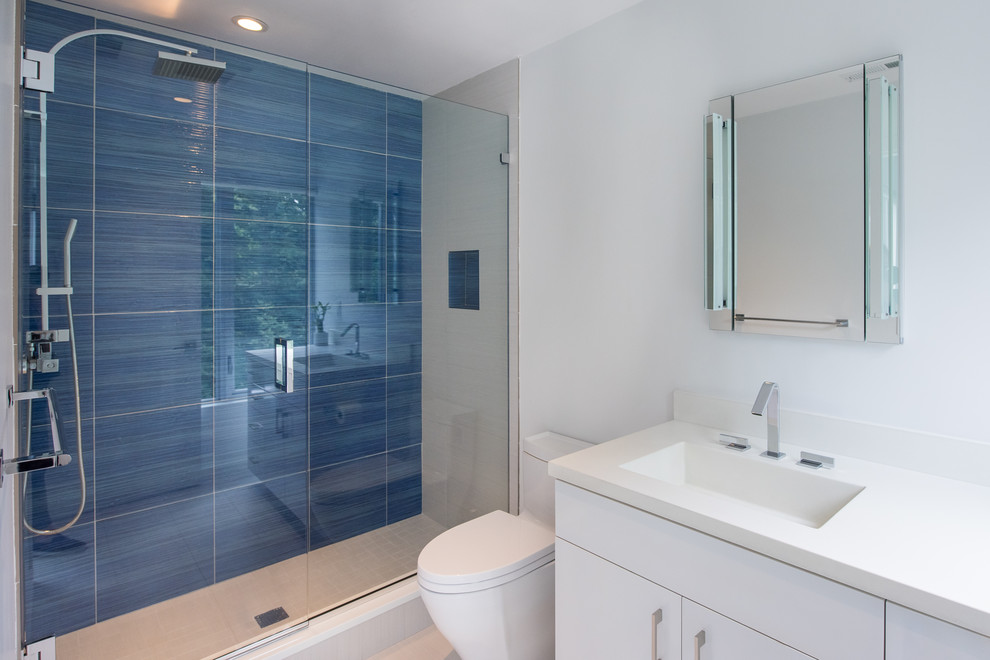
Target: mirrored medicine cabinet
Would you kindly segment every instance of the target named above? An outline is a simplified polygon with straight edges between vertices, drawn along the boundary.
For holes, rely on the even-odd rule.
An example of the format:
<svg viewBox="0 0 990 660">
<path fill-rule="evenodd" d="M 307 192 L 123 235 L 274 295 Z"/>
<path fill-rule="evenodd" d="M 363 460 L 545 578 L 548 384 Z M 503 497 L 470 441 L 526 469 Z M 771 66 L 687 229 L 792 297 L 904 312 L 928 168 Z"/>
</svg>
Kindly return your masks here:
<svg viewBox="0 0 990 660">
<path fill-rule="evenodd" d="M 901 56 L 892 57 L 710 101 L 705 124 L 705 303 L 712 329 L 740 332 L 890 343 L 901 343 L 899 229 L 901 208 L 900 161 L 900 104 Z"/>
</svg>

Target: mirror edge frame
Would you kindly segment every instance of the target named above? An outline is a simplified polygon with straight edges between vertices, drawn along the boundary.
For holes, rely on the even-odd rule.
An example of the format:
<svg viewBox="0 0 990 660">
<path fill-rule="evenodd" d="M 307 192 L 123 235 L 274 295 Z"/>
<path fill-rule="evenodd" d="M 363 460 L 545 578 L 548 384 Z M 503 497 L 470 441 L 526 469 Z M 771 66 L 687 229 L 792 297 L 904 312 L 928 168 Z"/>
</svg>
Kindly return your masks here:
<svg viewBox="0 0 990 660">
<path fill-rule="evenodd" d="M 897 119 L 893 123 L 895 144 L 890 146 L 897 149 L 896 173 L 891 180 L 897 188 L 891 197 L 896 210 L 895 216 L 891 221 L 894 234 L 891 245 L 892 250 L 897 260 L 898 266 L 889 286 L 898 291 L 897 311 L 887 316 L 878 318 L 871 313 L 868 301 L 879 294 L 869 266 L 870 254 L 870 239 L 882 231 L 878 224 L 882 222 L 882 218 L 876 218 L 872 211 L 873 203 L 870 198 L 874 185 L 868 181 L 865 214 L 867 245 L 865 257 L 867 269 L 867 299 L 865 341 L 869 343 L 886 344 L 902 344 L 904 340 L 902 331 L 901 308 L 901 280 L 903 249 L 903 135 L 903 58 L 902 53 L 864 62 L 864 100 L 865 126 L 867 133 L 864 137 L 864 148 L 866 152 L 866 168 L 868 180 L 871 171 L 879 166 L 872 157 L 869 132 L 871 125 L 869 98 L 869 84 L 871 67 L 896 60 L 898 73 L 897 86 L 897 105 L 894 115 Z"/>
</svg>

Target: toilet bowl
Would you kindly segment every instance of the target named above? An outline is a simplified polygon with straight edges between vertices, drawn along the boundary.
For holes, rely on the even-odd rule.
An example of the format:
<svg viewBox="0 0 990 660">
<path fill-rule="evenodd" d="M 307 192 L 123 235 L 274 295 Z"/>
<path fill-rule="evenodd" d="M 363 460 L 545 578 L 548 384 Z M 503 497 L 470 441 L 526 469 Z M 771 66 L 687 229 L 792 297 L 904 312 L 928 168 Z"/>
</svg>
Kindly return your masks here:
<svg viewBox="0 0 990 660">
<path fill-rule="evenodd" d="M 553 480 L 547 473 L 547 461 L 591 445 L 550 432 L 524 439 L 522 479 L 522 512 L 518 517 L 498 510 L 454 527 L 435 538 L 421 552 L 418 563 L 418 578 L 422 599 L 438 630 L 445 636 L 462 660 L 550 660 L 554 654 L 554 577 Z"/>
</svg>

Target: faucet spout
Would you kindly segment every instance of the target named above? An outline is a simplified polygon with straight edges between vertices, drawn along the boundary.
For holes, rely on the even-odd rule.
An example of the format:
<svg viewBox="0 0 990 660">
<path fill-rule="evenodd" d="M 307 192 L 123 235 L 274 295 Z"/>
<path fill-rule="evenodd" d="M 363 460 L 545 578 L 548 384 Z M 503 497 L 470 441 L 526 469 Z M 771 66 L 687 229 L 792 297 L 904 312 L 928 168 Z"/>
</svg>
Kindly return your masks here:
<svg viewBox="0 0 990 660">
<path fill-rule="evenodd" d="M 785 453 L 780 451 L 779 441 L 780 437 L 779 424 L 779 387 L 775 382 L 766 381 L 762 385 L 751 412 L 754 415 L 767 417 L 767 450 L 760 455 L 779 460 L 785 457 Z"/>
</svg>

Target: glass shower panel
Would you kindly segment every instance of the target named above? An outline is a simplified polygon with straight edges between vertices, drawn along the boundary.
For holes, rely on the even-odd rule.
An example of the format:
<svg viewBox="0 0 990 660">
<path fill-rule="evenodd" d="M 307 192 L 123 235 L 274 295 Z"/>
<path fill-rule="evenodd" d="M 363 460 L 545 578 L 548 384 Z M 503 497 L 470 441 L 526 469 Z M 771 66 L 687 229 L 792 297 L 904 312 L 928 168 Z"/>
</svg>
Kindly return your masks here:
<svg viewBox="0 0 990 660">
<path fill-rule="evenodd" d="M 24 477 L 23 580 L 26 642 L 58 635 L 59 654 L 102 653 L 111 637 L 135 653 L 194 659 L 239 648 L 414 573 L 420 549 L 449 526 L 508 505 L 508 371 L 507 170 L 498 155 L 507 150 L 507 117 L 245 50 L 223 50 L 73 11 L 68 6 L 27 2 L 24 31 L 28 48 L 46 50 L 66 36 L 102 27 L 189 44 L 228 66 L 216 85 L 159 78 L 149 72 L 159 47 L 119 36 L 85 36 L 62 50 L 56 61 L 56 91 L 47 96 L 47 208 L 42 209 L 40 95 L 26 91 L 24 102 L 17 342 L 26 354 L 25 332 L 41 328 L 41 225 L 47 224 L 50 285 L 64 281 L 63 240 L 76 220 L 71 246 L 72 314 L 80 377 L 73 377 L 70 343 L 62 336 L 51 347 L 59 368 L 39 368 L 22 377 L 19 389 L 56 388 L 73 465 Z M 52 447 L 44 402 L 19 409 L 21 448 L 43 451 Z M 275 384 L 276 338 L 294 343 L 293 392 L 280 391 Z M 472 304 L 450 307 L 450 252 L 471 253 L 471 267 L 458 277 Z M 70 320 L 64 294 L 50 297 L 50 329 L 67 329 Z M 78 463 L 85 465 L 86 499 L 77 523 L 59 534 L 44 534 L 72 519 L 80 501 Z"/>
</svg>

